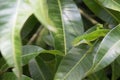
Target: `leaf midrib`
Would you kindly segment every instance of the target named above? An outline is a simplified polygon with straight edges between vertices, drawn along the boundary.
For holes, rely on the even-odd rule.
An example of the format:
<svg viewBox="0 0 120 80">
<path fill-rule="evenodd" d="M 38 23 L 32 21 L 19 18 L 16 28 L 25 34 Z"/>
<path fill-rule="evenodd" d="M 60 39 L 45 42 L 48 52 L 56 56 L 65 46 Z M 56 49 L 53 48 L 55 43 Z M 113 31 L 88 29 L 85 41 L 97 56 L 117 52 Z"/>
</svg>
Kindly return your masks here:
<svg viewBox="0 0 120 80">
<path fill-rule="evenodd" d="M 34 61 L 36 65 L 36 67 L 37 67 L 39 71 L 38 72 L 42 75 L 40 76 L 44 79 L 42 80 L 46 80 L 44 74 L 43 73 L 40 69 L 38 64 L 36 60 L 34 58 Z"/>
<path fill-rule="evenodd" d="M 109 49 L 104 56 L 93 69 L 93 71 L 97 68 L 104 58 L 105 56 L 106 58 L 106 56 L 110 50 L 114 47 L 119 43 L 120 43 L 120 40 L 119 40 L 110 48 Z"/>
<path fill-rule="evenodd" d="M 98 6 L 99 5 L 107 12 L 117 21 L 119 22 L 119 19 L 115 18 L 117 17 L 115 16 L 108 10 L 102 6 L 101 5 L 99 1 L 94 0 L 97 4 L 98 2 Z"/>
<path fill-rule="evenodd" d="M 16 53 L 17 54 L 15 49 L 16 49 L 15 45 L 16 47 L 15 42 L 15 36 L 16 38 L 15 33 L 15 27 L 17 22 L 17 18 L 18 12 L 20 5 L 20 0 L 18 0 L 17 3 L 16 10 L 15 11 L 15 15 L 14 13 L 15 17 L 13 22 L 12 31 L 12 42 L 13 44 L 12 45 L 13 49 L 12 47 L 13 51 L 13 54 L 14 66 L 17 70 L 18 72 L 18 76 L 19 80 L 21 79 L 22 73 L 22 72 L 19 68 L 20 65 L 21 67 L 21 63 L 18 63 L 17 60 L 16 55 L 17 57 Z"/>
<path fill-rule="evenodd" d="M 63 21 L 64 23 L 62 15 L 62 6 L 61 8 L 62 5 L 60 0 L 56 0 L 58 1 L 58 5 L 60 10 L 61 18 L 62 23 L 61 23 L 63 28 L 63 32 L 64 40 L 64 46 L 65 56 L 67 53 L 67 49 L 66 40 L 65 27 Z"/>
<path fill-rule="evenodd" d="M 64 80 L 68 77 L 66 76 L 70 76 L 69 75 L 79 64 L 88 54 L 89 53 L 85 53 L 81 59 L 74 65 L 75 66 L 71 68 L 70 71 L 69 70 L 65 77 L 63 77 L 63 80 Z"/>
</svg>

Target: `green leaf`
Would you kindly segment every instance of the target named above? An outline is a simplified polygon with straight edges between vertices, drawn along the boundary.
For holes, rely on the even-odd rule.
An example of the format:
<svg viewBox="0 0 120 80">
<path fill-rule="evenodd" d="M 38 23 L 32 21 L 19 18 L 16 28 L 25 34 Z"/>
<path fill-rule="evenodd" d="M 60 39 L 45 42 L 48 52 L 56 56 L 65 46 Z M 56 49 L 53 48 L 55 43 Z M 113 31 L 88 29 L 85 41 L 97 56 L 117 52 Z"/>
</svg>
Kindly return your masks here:
<svg viewBox="0 0 120 80">
<path fill-rule="evenodd" d="M 0 80 L 18 80 L 14 73 L 10 72 L 8 72 L 4 74 L 0 77 Z M 34 80 L 30 78 L 24 75 L 23 74 L 21 80 Z"/>
<path fill-rule="evenodd" d="M 28 4 L 24 0 L 24 2 L 20 0 L 5 0 L 7 1 L 1 0 L 0 3 L 0 46 L 1 52 L 3 56 L 9 65 L 9 66 L 13 66 L 13 64 L 16 69 L 16 73 L 18 74 L 16 74 L 19 79 L 20 80 L 21 74 L 22 74 L 21 61 L 22 63 L 21 54 L 21 43 L 20 32 L 23 25 L 27 19 L 31 14 L 31 10 Z"/>
<path fill-rule="evenodd" d="M 42 53 L 43 55 L 45 53 L 55 55 L 63 56 L 65 55 L 61 52 L 57 50 L 46 50 L 38 46 L 30 45 L 25 45 L 24 47 L 23 45 L 23 50 L 22 61 L 22 65 L 28 64 L 28 62 L 32 59 L 33 59 L 37 56 Z"/>
<path fill-rule="evenodd" d="M 120 78 L 120 71 L 119 66 L 120 68 L 120 62 L 119 64 L 120 61 L 117 61 L 120 59 L 120 55 L 112 64 L 112 80 L 118 80 L 116 79 Z"/>
<path fill-rule="evenodd" d="M 97 49 L 99 45 L 99 42 L 95 44 L 94 49 L 94 50 L 89 53 L 90 52 L 85 52 L 89 49 L 88 48 L 82 48 L 84 49 L 79 48 L 75 48 L 71 49 L 71 52 L 70 50 L 69 54 L 66 55 L 61 62 L 61 64 L 59 66 L 55 76 L 54 80 L 80 80 L 87 76 L 87 72 L 89 72 L 89 69 L 92 67 L 94 55 L 96 54 Z M 81 46 L 83 47 L 83 45 Z"/>
<path fill-rule="evenodd" d="M 94 60 L 94 64 L 92 69 L 90 70 L 95 71 L 97 71 L 102 69 L 107 66 L 115 60 L 120 54 L 120 49 L 119 51 L 120 45 L 120 35 L 119 37 L 120 33 L 120 25 L 117 26 L 108 33 L 101 43 L 98 50 Z"/>
<path fill-rule="evenodd" d="M 35 28 L 37 28 L 36 25 L 39 24 L 38 20 L 36 19 L 34 15 L 31 15 L 24 24 L 24 25 L 21 31 L 21 35 L 23 40 L 25 40 L 28 35 L 29 37 L 30 32 Z"/>
<path fill-rule="evenodd" d="M 41 53 L 47 53 L 55 55 L 64 56 L 64 55 L 61 51 L 55 50 L 45 50 Z"/>
<path fill-rule="evenodd" d="M 120 56 L 116 59 L 119 64 L 120 64 Z"/>
<path fill-rule="evenodd" d="M 33 59 L 37 56 L 44 51 L 46 51 L 40 47 L 32 45 L 26 45 L 22 47 L 22 54 L 23 52 L 22 57 L 22 66 L 23 66 L 29 63 L 29 61 Z M 6 62 L 2 57 L 0 60 L 1 64 L 0 65 L 0 73 L 1 73 L 5 72 L 8 68 L 15 67 L 13 66 L 8 66 L 8 64 Z M 52 52 L 51 51 L 51 53 L 52 53 Z"/>
<path fill-rule="evenodd" d="M 22 66 L 23 66 L 29 63 L 29 61 L 33 59 L 37 56 L 42 53 L 43 54 L 48 53 L 46 54 L 58 55 L 63 56 L 64 54 L 57 50 L 46 50 L 38 46 L 30 45 L 26 45 L 22 47 L 22 54 L 23 52 L 22 57 Z M 5 72 L 8 68 L 15 67 L 13 66 L 8 66 L 6 62 L 2 57 L 0 60 L 1 64 L 0 65 L 0 73 L 1 73 Z"/>
<path fill-rule="evenodd" d="M 77 8 L 77 7 L 73 1 L 74 0 L 30 0 L 30 2 L 34 10 L 34 13 L 36 16 L 48 29 L 52 27 L 50 26 L 54 27 L 51 29 L 55 28 L 55 29 L 52 34 L 53 34 L 54 40 L 55 49 L 59 50 L 65 53 L 66 55 L 68 50 L 69 51 L 72 46 L 71 41 L 77 36 L 82 34 L 83 32 L 83 26 L 80 14 L 78 9 Z"/>
<path fill-rule="evenodd" d="M 6 71 L 7 71 L 7 70 L 9 67 L 4 58 L 0 58 L 0 74 L 1 74 Z"/>
<path fill-rule="evenodd" d="M 120 22 L 120 20 L 118 16 L 115 16 L 113 13 L 115 12 L 110 12 L 109 10 L 102 6 L 103 5 L 99 3 L 98 0 L 93 0 L 91 1 L 87 0 L 83 0 L 84 2 L 93 13 L 95 13 L 95 15 L 96 15 L 101 19 L 104 21 L 105 21 L 111 24 L 117 24 L 115 23 Z M 109 1 L 111 0 L 107 0 Z M 99 1 L 100 1 L 101 0 L 99 0 Z M 107 5 L 107 4 L 106 3 L 106 5 Z M 117 13 L 117 15 L 118 15 L 118 14 Z"/>
<path fill-rule="evenodd" d="M 88 76 L 88 80 L 102 80 L 100 79 L 105 80 L 109 80 L 106 75 L 104 70 L 100 70 L 102 71 L 99 71 Z M 114 80 L 116 80 L 115 78 Z"/>
<path fill-rule="evenodd" d="M 119 4 L 120 4 L 120 0 L 113 0 L 116 2 Z"/>
<path fill-rule="evenodd" d="M 105 7 L 110 9 L 115 10 L 120 12 L 120 4 L 113 0 L 97 0 L 98 2 L 99 3 L 103 5 Z"/>
<path fill-rule="evenodd" d="M 41 56 L 37 56 L 36 59 L 31 60 L 29 64 L 29 68 L 30 72 L 31 75 L 34 80 L 53 80 L 52 77 L 52 75 L 50 71 L 44 62 L 40 57 Z"/>
<path fill-rule="evenodd" d="M 41 48 L 42 47 L 31 45 L 25 45 L 24 47 L 23 45 L 23 49 L 22 52 L 23 50 L 22 61 L 23 66 L 24 65 L 29 63 L 29 61 L 33 59 L 41 53 L 43 53 L 41 52 L 45 50 Z"/>
<path fill-rule="evenodd" d="M 52 47 L 54 47 L 54 41 L 52 36 L 49 31 L 45 28 L 43 28 L 40 32 L 36 41 L 36 45 L 38 45 L 44 48 L 48 47 L 46 45 L 46 44 Z"/>
<path fill-rule="evenodd" d="M 47 5 L 47 0 L 29 0 L 35 15 L 38 19 L 41 23 L 42 21 L 43 26 L 44 24 L 46 28 L 47 27 L 50 31 L 56 32 L 56 28 L 55 28 L 53 23 L 49 17 L 48 12 L 48 5 L 47 7 L 48 3 Z"/>
</svg>

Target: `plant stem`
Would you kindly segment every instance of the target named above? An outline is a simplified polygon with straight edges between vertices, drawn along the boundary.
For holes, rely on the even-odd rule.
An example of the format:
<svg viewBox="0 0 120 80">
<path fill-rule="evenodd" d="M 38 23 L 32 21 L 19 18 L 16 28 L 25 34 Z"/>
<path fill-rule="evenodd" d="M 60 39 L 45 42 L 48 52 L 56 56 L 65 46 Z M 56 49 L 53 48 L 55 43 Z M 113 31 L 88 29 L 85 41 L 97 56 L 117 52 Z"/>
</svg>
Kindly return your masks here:
<svg viewBox="0 0 120 80">
<path fill-rule="evenodd" d="M 93 24 L 96 24 L 99 23 L 87 14 L 81 9 L 79 8 L 81 14 L 86 18 Z"/>
<path fill-rule="evenodd" d="M 39 34 L 39 33 L 43 27 L 41 25 L 36 32 L 36 33 L 33 34 L 33 35 L 27 44 L 29 45 L 33 43 L 32 42 L 36 39 Z"/>
</svg>

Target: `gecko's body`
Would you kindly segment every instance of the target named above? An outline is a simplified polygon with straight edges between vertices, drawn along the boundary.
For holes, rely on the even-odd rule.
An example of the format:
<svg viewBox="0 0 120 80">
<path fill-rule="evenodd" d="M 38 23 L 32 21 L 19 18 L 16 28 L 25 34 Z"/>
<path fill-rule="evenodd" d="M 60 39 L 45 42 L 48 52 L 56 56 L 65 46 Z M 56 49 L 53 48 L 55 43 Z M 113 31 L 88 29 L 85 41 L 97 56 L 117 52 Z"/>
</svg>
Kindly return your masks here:
<svg viewBox="0 0 120 80">
<path fill-rule="evenodd" d="M 77 46 L 83 43 L 85 43 L 89 45 L 92 45 L 90 42 L 95 40 L 101 37 L 104 37 L 109 31 L 109 29 L 99 29 L 97 30 L 87 34 L 85 34 L 74 39 L 73 44 L 73 46 Z"/>
<path fill-rule="evenodd" d="M 93 49 L 93 44 L 91 44 L 91 41 L 93 41 L 101 37 L 107 36 L 106 35 L 109 31 L 109 29 L 104 29 L 102 24 L 98 24 L 96 25 L 97 29 L 95 31 L 88 33 L 83 34 L 82 36 L 78 36 L 78 37 L 74 39 L 73 44 L 73 46 L 77 46 L 84 43 L 90 46 L 90 47 L 86 53 L 90 53 Z"/>
</svg>

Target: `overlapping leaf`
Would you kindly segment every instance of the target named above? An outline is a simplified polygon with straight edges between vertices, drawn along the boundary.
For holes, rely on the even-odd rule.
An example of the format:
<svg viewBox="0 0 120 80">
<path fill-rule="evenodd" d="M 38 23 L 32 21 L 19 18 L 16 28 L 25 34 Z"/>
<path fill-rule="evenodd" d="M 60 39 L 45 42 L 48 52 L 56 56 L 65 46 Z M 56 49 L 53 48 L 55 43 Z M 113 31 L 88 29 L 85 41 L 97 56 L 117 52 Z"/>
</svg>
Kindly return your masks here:
<svg viewBox="0 0 120 80">
<path fill-rule="evenodd" d="M 37 56 L 44 51 L 45 51 L 45 50 L 37 46 L 31 45 L 26 45 L 22 47 L 22 54 L 23 52 L 22 57 L 22 66 L 23 66 L 29 63 L 29 61 L 33 59 Z M 4 59 L 2 57 L 0 60 L 1 61 L 0 68 L 0 73 L 2 73 L 6 71 L 7 71 L 8 68 L 15 67 L 13 66 L 15 65 L 9 66 L 8 65 Z"/>
<path fill-rule="evenodd" d="M 49 29 L 53 31 L 54 41 L 55 50 L 56 49 L 62 51 L 66 54 L 68 50 L 72 47 L 71 45 L 71 41 L 77 36 L 82 34 L 83 32 L 83 26 L 79 12 L 74 2 L 72 1 L 74 0 L 30 0 L 30 2 L 34 10 L 34 13 L 39 20 Z"/>
<path fill-rule="evenodd" d="M 89 69 L 92 67 L 94 55 L 96 54 L 97 49 L 99 45 L 99 41 L 95 46 L 94 50 L 90 53 L 85 51 L 88 49 L 84 48 L 83 49 L 77 48 L 73 48 L 70 52 L 70 53 L 66 55 L 59 66 L 56 74 L 54 80 L 80 80 L 87 76 L 87 72 L 89 72 Z"/>
<path fill-rule="evenodd" d="M 46 50 L 38 46 L 30 45 L 26 45 L 22 47 L 24 48 L 23 49 L 22 52 L 23 50 L 22 61 L 22 65 L 28 64 L 28 62 L 32 59 L 33 59 L 40 54 L 43 53 L 43 54 L 46 53 L 54 55 L 58 55 L 62 56 L 65 55 L 61 52 L 57 50 Z"/>
<path fill-rule="evenodd" d="M 0 46 L 1 52 L 3 56 L 9 65 L 9 66 L 13 66 L 14 64 L 15 70 L 17 74 L 16 74 L 19 78 L 19 80 L 22 73 L 21 62 L 22 61 L 21 58 L 21 43 L 20 32 L 22 27 L 26 20 L 31 14 L 32 13 L 30 8 L 28 4 L 26 3 L 28 2 L 24 2 L 20 0 L 5 0 L 7 1 L 1 0 L 0 3 Z"/>
<path fill-rule="evenodd" d="M 6 70 L 7 72 L 7 70 L 9 67 L 4 58 L 0 58 L 0 63 L 1 61 L 0 68 L 0 74 L 4 73 Z"/>
<path fill-rule="evenodd" d="M 120 56 L 111 64 L 112 68 L 112 80 L 119 80 L 120 76 L 120 68 L 119 70 L 120 64 Z"/>
<path fill-rule="evenodd" d="M 110 9 L 115 10 L 120 12 L 120 4 L 113 0 L 96 0 L 97 2 L 101 4 L 105 7 Z"/>
<path fill-rule="evenodd" d="M 38 37 L 36 41 L 36 44 L 39 45 L 44 48 L 46 47 L 46 44 L 53 47 L 54 45 L 54 41 L 52 36 L 49 31 L 45 28 L 43 28 L 40 32 Z"/>
<path fill-rule="evenodd" d="M 111 24 L 115 24 L 117 23 L 120 22 L 119 15 L 118 15 L 119 13 L 114 11 L 111 11 L 107 9 L 105 7 L 103 7 L 103 5 L 101 3 L 99 3 L 100 0 L 92 0 L 93 1 L 83 0 L 85 4 L 88 6 L 88 8 L 90 8 L 92 12 L 94 12 L 96 16 L 96 15 L 104 21 L 105 21 Z M 111 1 L 111 0 L 108 0 L 108 1 Z M 108 5 L 108 3 L 106 5 Z M 105 0 L 102 0 L 105 1 Z M 107 0 L 106 0 L 107 1 Z"/>
<path fill-rule="evenodd" d="M 31 15 L 27 20 L 24 25 L 21 32 L 21 36 L 24 41 L 25 41 L 26 37 L 28 37 L 31 31 L 35 29 L 33 28 L 38 28 L 36 27 L 37 23 L 39 26 L 39 23 L 37 19 L 36 19 L 34 15 Z"/>
<path fill-rule="evenodd" d="M 105 80 L 110 80 L 106 77 L 108 76 L 105 74 L 104 68 L 103 70 L 97 72 L 93 74 L 92 74 L 89 76 L 88 77 L 89 80 L 102 80 L 100 79 Z M 115 78 L 114 80 L 116 80 Z"/>
<path fill-rule="evenodd" d="M 53 77 L 52 74 L 47 66 L 44 62 L 40 57 L 39 55 L 37 58 L 33 60 L 29 63 L 29 67 L 30 73 L 33 79 L 36 80 L 52 80 Z"/>
<path fill-rule="evenodd" d="M 120 54 L 120 48 L 119 50 L 120 46 L 120 35 L 119 37 L 120 33 L 120 25 L 117 26 L 108 33 L 101 43 L 95 58 L 94 61 L 94 65 L 92 69 L 93 71 L 97 71 L 102 69 L 107 66 L 115 60 Z"/>
<path fill-rule="evenodd" d="M 22 50 L 23 48 L 22 52 L 23 51 L 22 59 L 22 63 L 23 65 L 28 64 L 31 59 L 33 59 L 41 53 L 43 53 L 41 52 L 45 50 L 44 49 L 40 47 L 32 45 L 27 45 L 23 46 Z"/>
<path fill-rule="evenodd" d="M 8 73 L 3 74 L 0 78 L 2 80 L 18 80 L 14 73 L 10 72 L 6 72 Z M 24 80 L 34 80 L 30 78 L 24 75 L 23 74 L 21 79 Z"/>
<path fill-rule="evenodd" d="M 46 50 L 38 46 L 32 45 L 26 45 L 22 47 L 22 54 L 23 52 L 22 57 L 22 66 L 23 66 L 29 63 L 29 61 L 33 59 L 37 56 L 42 53 L 43 55 L 45 53 L 54 55 L 58 55 L 62 56 L 65 55 L 61 52 L 57 50 Z M 8 70 L 9 68 L 14 67 L 14 65 L 10 66 L 8 66 L 8 65 L 4 59 L 2 57 L 0 60 L 1 61 L 0 68 L 0 73 L 2 73 Z"/>
</svg>

